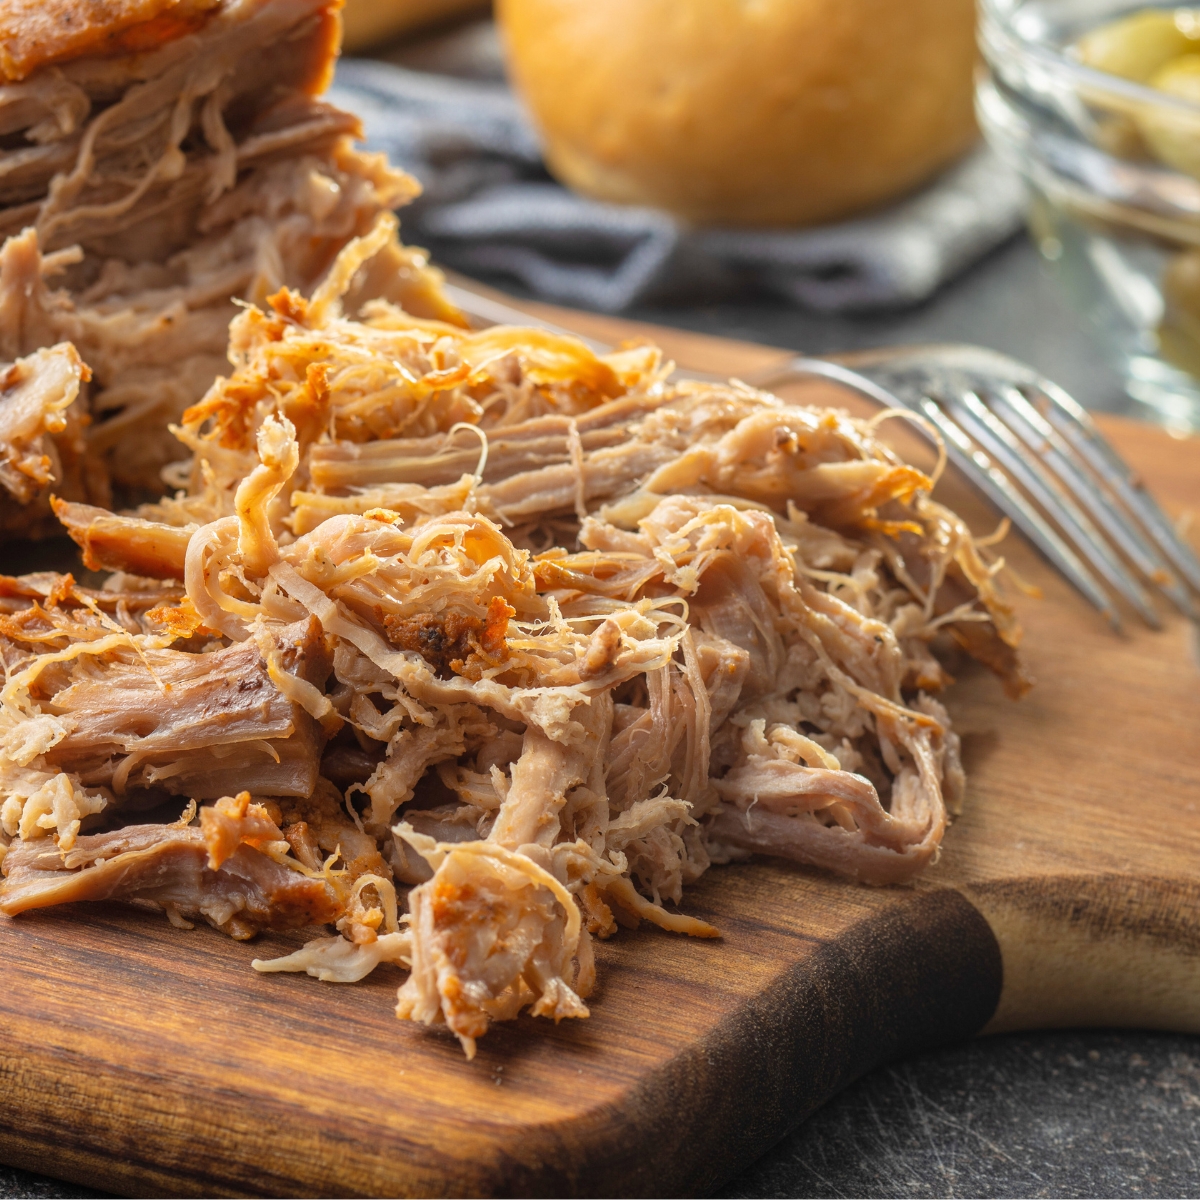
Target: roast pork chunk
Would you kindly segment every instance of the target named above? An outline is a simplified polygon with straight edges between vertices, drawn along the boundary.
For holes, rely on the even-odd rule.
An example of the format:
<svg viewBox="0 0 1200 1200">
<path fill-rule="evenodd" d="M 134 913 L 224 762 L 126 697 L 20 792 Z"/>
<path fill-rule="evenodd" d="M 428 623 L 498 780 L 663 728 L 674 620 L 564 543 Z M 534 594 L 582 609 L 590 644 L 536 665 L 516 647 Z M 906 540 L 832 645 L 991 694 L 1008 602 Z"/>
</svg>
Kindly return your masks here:
<svg viewBox="0 0 1200 1200">
<path fill-rule="evenodd" d="M 340 892 L 319 873 L 310 873 L 243 843 L 214 870 L 203 830 L 189 825 L 133 825 L 112 832 L 81 837 L 66 855 L 47 839 L 17 845 L 3 858 L 4 882 L 0 892 L 0 911 L 10 916 L 35 908 L 80 901 L 135 900 L 155 903 L 177 920 L 197 915 L 241 939 L 263 928 L 291 928 L 332 922 L 341 911 Z"/>
<path fill-rule="evenodd" d="M 156 787 L 197 799 L 212 799 L 244 789 L 268 796 L 308 796 L 316 785 L 324 736 L 320 726 L 273 682 L 258 643 L 252 640 L 207 654 L 168 650 L 108 663 L 103 670 L 71 682 L 44 700 L 42 707 L 67 721 L 70 732 L 45 755 L 52 766 L 76 775 L 85 786 L 105 786 L 118 797 L 143 788 Z M 323 684 L 331 666 L 318 623 L 311 618 L 271 634 L 284 670 L 317 687 Z"/>
<path fill-rule="evenodd" d="M 1 526 L 27 533 L 16 511 L 43 514 L 50 489 L 71 500 L 106 503 L 106 478 L 128 493 L 162 490 L 161 469 L 183 453 L 166 428 L 228 368 L 225 342 L 236 298 L 258 302 L 285 285 L 308 293 L 345 244 L 419 191 L 413 179 L 352 147 L 359 122 L 319 98 L 330 80 L 340 37 L 339 5 L 331 0 L 114 0 L 104 3 L 0 1 L 0 364 L 68 340 L 94 375 L 79 404 L 93 418 L 87 441 L 92 478 L 55 470 L 35 490 L 0 473 Z M 460 321 L 422 253 L 405 249 L 393 238 L 362 278 L 360 300 L 383 295 L 420 314 Z M 9 444 L 0 419 L 0 458 Z"/>
</svg>

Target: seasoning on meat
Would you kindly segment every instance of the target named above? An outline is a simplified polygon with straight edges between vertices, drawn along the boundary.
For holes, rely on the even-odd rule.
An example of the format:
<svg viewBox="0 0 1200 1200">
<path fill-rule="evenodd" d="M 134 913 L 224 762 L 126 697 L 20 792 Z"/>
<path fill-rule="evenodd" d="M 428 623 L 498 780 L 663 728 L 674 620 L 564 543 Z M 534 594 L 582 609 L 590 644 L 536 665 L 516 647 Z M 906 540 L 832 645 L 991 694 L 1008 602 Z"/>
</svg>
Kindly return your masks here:
<svg viewBox="0 0 1200 1200">
<path fill-rule="evenodd" d="M 574 338 L 509 327 L 474 333 L 374 300 L 357 321 L 342 311 L 355 272 L 394 234 L 390 216 L 346 248 L 310 299 L 284 289 L 231 324 L 232 372 L 183 415 L 177 434 L 190 454 L 176 495 L 124 516 L 70 501 L 55 510 L 94 564 L 115 571 L 100 592 L 44 575 L 2 582 L 0 642 L 9 681 L 0 694 L 4 913 L 68 899 L 122 897 L 157 903 L 177 923 L 197 916 L 237 936 L 312 920 L 338 929 L 259 967 L 349 983 L 385 962 L 409 970 L 398 996 L 399 1017 L 449 1027 L 469 1054 L 491 1023 L 518 1014 L 584 1018 L 595 977 L 593 941 L 642 920 L 702 938 L 718 931 L 676 907 L 709 866 L 763 852 L 879 885 L 911 879 L 934 859 L 964 790 L 958 739 L 935 693 L 951 681 L 930 648 L 943 631 L 998 672 L 1014 695 L 1028 687 L 1016 655 L 1017 623 L 995 584 L 999 568 L 955 515 L 931 499 L 932 480 L 897 458 L 868 424 L 837 411 L 799 407 L 740 384 L 677 382 L 652 346 L 598 356 Z M 148 801 L 205 804 L 171 824 L 137 824 Z"/>
</svg>

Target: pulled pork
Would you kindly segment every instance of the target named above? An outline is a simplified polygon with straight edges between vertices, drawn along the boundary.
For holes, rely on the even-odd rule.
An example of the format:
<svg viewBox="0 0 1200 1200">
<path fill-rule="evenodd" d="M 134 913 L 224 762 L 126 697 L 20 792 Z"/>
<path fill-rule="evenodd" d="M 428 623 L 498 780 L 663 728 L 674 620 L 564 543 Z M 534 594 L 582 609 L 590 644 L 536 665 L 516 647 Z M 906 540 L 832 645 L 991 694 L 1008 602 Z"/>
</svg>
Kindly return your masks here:
<svg viewBox="0 0 1200 1200">
<path fill-rule="evenodd" d="M 309 299 L 285 288 L 231 324 L 231 374 L 184 414 L 176 433 L 192 457 L 176 471 L 177 494 L 125 516 L 73 501 L 56 508 L 92 568 L 115 572 L 99 592 L 50 576 L 4 582 L 2 734 L 4 913 L 75 899 L 123 898 L 160 905 L 178 923 L 196 916 L 232 933 L 326 922 L 338 930 L 257 968 L 352 982 L 384 962 L 408 969 L 396 1010 L 403 1019 L 448 1026 L 469 1054 L 491 1023 L 520 1013 L 582 1018 L 596 977 L 592 942 L 642 920 L 703 938 L 718 931 L 675 907 L 708 866 L 764 852 L 879 885 L 909 880 L 934 859 L 964 790 L 958 740 L 936 695 L 951 680 L 930 647 L 943 634 L 997 670 L 1015 695 L 1028 686 L 1016 657 L 1017 625 L 995 582 L 998 569 L 958 518 L 931 498 L 932 479 L 898 459 L 869 424 L 835 411 L 799 407 L 741 385 L 679 382 L 650 345 L 598 356 L 574 338 L 512 327 L 475 333 L 374 300 L 355 321 L 342 310 L 352 279 L 393 234 L 386 218 L 348 247 Z M 175 822 L 145 823 L 151 806 L 190 806 Z"/>
<path fill-rule="evenodd" d="M 125 495 L 162 492 L 161 469 L 181 453 L 167 426 L 203 395 L 223 369 L 229 322 L 238 300 L 261 304 L 283 284 L 310 293 L 348 240 L 369 231 L 378 216 L 410 200 L 418 189 L 413 179 L 352 147 L 359 122 L 320 100 L 337 53 L 339 19 L 331 0 L 167 0 L 153 4 L 27 6 L 11 0 L 0 8 L 0 241 L 0 360 L 11 360 L 69 340 L 93 373 L 75 408 L 91 420 L 82 448 L 86 469 L 52 473 L 34 492 L 0 474 L 7 495 L 0 507 L 0 531 L 43 532 L 48 482 L 70 499 L 108 505 L 109 482 Z M 356 297 L 384 296 L 416 314 L 458 321 L 423 253 L 401 247 L 393 231 L 358 282 Z M 70 431 L 49 431 L 62 459 L 80 454 L 78 420 Z M 0 424 L 0 455 L 17 452 Z"/>
</svg>

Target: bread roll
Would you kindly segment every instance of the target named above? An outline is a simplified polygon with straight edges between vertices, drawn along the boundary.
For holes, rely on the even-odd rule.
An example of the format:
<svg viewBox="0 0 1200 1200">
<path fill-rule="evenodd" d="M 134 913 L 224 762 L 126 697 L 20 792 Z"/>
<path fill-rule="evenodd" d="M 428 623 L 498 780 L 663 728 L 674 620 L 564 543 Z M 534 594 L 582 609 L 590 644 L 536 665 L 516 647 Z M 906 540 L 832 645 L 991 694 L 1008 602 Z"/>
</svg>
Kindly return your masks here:
<svg viewBox="0 0 1200 1200">
<path fill-rule="evenodd" d="M 344 46 L 347 52 L 355 53 L 413 30 L 475 10 L 488 8 L 488 0 L 346 0 L 343 16 L 344 24 Z"/>
<path fill-rule="evenodd" d="M 977 136 L 973 116 L 974 0 L 496 0 L 511 73 L 541 130 L 549 168 L 567 185 L 599 199 L 657 206 L 700 225 L 792 226 L 826 221 L 883 203 L 915 187 L 966 149 Z"/>
</svg>

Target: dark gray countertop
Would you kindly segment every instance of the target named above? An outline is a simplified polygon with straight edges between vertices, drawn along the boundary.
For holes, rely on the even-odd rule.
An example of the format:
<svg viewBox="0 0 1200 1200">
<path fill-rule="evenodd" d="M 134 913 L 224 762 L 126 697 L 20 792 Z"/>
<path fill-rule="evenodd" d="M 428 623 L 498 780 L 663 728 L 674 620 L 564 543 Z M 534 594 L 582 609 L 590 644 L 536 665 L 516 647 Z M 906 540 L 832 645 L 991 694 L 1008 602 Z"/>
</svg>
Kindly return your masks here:
<svg viewBox="0 0 1200 1200">
<path fill-rule="evenodd" d="M 883 1068 L 855 1083 L 726 1188 L 726 1196 L 1200 1196 L 1200 1039 L 1178 1035 L 1088 1031 L 987 1038 Z M 924 307 L 902 313 L 856 318 L 821 318 L 756 298 L 693 309 L 642 309 L 634 317 L 818 353 L 895 342 L 967 340 L 994 346 L 1036 366 L 1093 408 L 1122 412 L 1131 408 L 1095 345 L 1061 301 L 1026 241 L 1017 238 Z M 0 1166 L 0 1197 L 68 1197 L 102 1194 Z"/>
<path fill-rule="evenodd" d="M 1195 1134 L 1200 1106 L 1200 1039 L 1171 1035 L 1085 1031 L 985 1038 L 878 1070 L 850 1087 L 725 1189 L 723 1196 L 993 1197 L 1186 1196 L 1200 1193 L 1200 1148 Z"/>
</svg>

